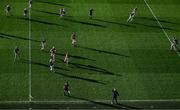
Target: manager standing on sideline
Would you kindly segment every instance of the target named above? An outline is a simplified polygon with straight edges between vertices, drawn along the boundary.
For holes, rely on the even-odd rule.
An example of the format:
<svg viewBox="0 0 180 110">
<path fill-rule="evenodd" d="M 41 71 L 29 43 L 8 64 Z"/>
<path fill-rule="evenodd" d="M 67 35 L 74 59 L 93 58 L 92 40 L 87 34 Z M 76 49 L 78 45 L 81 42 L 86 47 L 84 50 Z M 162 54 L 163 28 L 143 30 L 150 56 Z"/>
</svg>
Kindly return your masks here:
<svg viewBox="0 0 180 110">
<path fill-rule="evenodd" d="M 112 91 L 112 100 L 111 104 L 118 104 L 117 99 L 117 98 L 119 95 L 118 91 L 114 88 Z"/>
</svg>

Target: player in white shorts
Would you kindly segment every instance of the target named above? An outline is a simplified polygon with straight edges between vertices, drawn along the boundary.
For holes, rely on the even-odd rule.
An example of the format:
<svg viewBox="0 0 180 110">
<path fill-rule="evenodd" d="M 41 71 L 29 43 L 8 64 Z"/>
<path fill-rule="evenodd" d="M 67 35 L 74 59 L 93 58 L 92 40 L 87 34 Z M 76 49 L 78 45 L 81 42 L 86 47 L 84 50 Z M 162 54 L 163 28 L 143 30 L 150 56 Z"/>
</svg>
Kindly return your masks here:
<svg viewBox="0 0 180 110">
<path fill-rule="evenodd" d="M 14 52 L 14 62 L 15 62 L 17 58 L 19 61 L 20 57 L 20 49 L 17 47 L 15 47 Z"/>
<path fill-rule="evenodd" d="M 54 46 L 50 49 L 50 51 L 52 60 L 55 61 L 56 50 Z"/>
<path fill-rule="evenodd" d="M 28 16 L 28 12 L 27 8 L 24 8 L 23 14 L 26 18 Z"/>
<path fill-rule="evenodd" d="M 64 61 L 67 65 L 69 61 L 68 52 L 65 54 L 65 55 Z"/>
<path fill-rule="evenodd" d="M 33 7 L 32 6 L 32 0 L 29 0 L 29 8 Z"/>
<path fill-rule="evenodd" d="M 44 50 L 46 46 L 46 40 L 44 38 L 41 42 L 41 50 Z"/>
<path fill-rule="evenodd" d="M 76 41 L 77 43 L 76 38 L 76 33 L 74 31 L 71 35 L 71 39 L 73 47 L 74 46 L 76 46 Z"/>
<path fill-rule="evenodd" d="M 132 12 L 130 14 L 128 20 L 127 18 L 127 22 L 132 22 L 134 18 L 136 15 L 137 8 L 134 8 Z"/>
<path fill-rule="evenodd" d="M 5 9 L 6 15 L 7 17 L 9 14 L 11 9 L 10 5 L 7 5 Z"/>
<path fill-rule="evenodd" d="M 178 49 L 178 42 L 177 38 L 173 37 L 171 44 L 170 50 L 172 50 L 177 51 Z"/>
<path fill-rule="evenodd" d="M 50 71 L 54 71 L 54 62 L 52 58 L 51 57 L 49 61 Z"/>
<path fill-rule="evenodd" d="M 64 8 L 62 9 L 60 9 L 59 13 L 60 17 L 61 17 L 65 16 L 66 12 Z"/>
</svg>

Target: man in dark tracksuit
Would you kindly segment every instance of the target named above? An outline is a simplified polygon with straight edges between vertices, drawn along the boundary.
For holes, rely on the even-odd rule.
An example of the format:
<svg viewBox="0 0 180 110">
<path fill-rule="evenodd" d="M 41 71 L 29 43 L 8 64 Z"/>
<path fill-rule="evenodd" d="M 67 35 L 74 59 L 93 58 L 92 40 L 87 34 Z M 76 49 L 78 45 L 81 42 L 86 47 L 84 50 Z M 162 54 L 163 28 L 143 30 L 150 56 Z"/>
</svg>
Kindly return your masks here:
<svg viewBox="0 0 180 110">
<path fill-rule="evenodd" d="M 119 95 L 118 91 L 114 88 L 112 91 L 112 104 L 117 104 L 118 102 L 117 103 L 117 98 Z"/>
</svg>

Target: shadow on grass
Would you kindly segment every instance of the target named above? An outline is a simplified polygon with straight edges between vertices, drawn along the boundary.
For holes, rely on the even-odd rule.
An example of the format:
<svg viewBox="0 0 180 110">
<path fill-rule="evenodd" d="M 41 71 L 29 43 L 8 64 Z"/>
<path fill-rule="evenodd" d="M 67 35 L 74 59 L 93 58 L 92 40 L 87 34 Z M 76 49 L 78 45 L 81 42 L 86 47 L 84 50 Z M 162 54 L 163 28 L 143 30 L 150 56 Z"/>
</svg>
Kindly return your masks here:
<svg viewBox="0 0 180 110">
<path fill-rule="evenodd" d="M 96 60 L 84 57 L 80 56 L 72 55 L 70 55 L 68 56 L 73 58 L 85 60 L 96 61 Z"/>
<path fill-rule="evenodd" d="M 57 74 L 61 75 L 65 77 L 77 79 L 91 82 L 96 83 L 102 84 L 105 85 L 106 83 L 98 81 L 98 80 L 86 78 L 81 77 L 77 76 L 75 76 L 63 73 L 59 72 L 54 72 Z"/>
<path fill-rule="evenodd" d="M 11 39 L 11 38 L 3 36 L 0 35 L 0 38 L 7 39 Z"/>
<path fill-rule="evenodd" d="M 114 73 L 102 68 L 97 67 L 90 65 L 86 65 L 75 63 L 69 62 L 69 64 L 74 66 L 78 68 L 88 70 L 98 72 L 108 75 L 113 75 L 120 76 L 122 75 L 116 74 Z"/>
<path fill-rule="evenodd" d="M 109 21 L 98 19 L 93 19 L 91 20 L 102 22 L 114 24 L 128 27 L 136 28 L 136 26 L 131 26 L 133 25 L 126 24 L 115 22 Z"/>
<path fill-rule="evenodd" d="M 76 67 L 77 68 L 87 70 L 98 72 L 108 75 L 113 75 L 120 76 L 122 75 L 116 74 L 114 73 L 102 68 L 97 67 L 90 65 L 79 64 L 77 63 L 69 62 L 69 65 L 72 65 Z M 86 58 L 86 57 L 77 56 L 69 55 L 69 57 L 80 59 L 94 61 L 96 60 Z M 64 63 L 63 59 L 56 58 L 56 62 L 60 63 Z M 66 56 L 63 54 L 57 53 L 57 55 Z M 48 51 L 42 51 L 48 53 L 50 52 Z M 71 68 L 73 68 L 72 66 Z"/>
<path fill-rule="evenodd" d="M 2 33 L 0 33 L 0 36 L 4 38 L 10 39 L 11 38 L 15 38 L 23 40 L 30 40 L 35 42 L 39 42 L 41 41 L 31 39 L 25 38 L 19 36 L 13 35 Z"/>
<path fill-rule="evenodd" d="M 96 60 L 84 57 L 75 55 L 67 55 L 71 58 L 80 59 L 85 60 L 96 61 Z M 57 53 L 57 55 L 65 56 L 65 54 L 63 54 Z"/>
<path fill-rule="evenodd" d="M 97 52 L 109 54 L 114 55 L 125 57 L 131 57 L 126 55 L 125 55 L 114 52 L 113 52 L 102 50 L 97 49 L 83 46 L 76 46 L 79 48 L 85 49 L 93 51 L 97 51 Z"/>
<path fill-rule="evenodd" d="M 58 15 L 59 17 L 59 14 L 57 13 L 44 11 L 38 10 L 36 9 L 32 9 L 33 11 L 40 12 L 53 15 Z"/>
<path fill-rule="evenodd" d="M 68 56 L 71 58 L 80 59 L 85 60 L 96 61 L 96 60 L 88 58 L 82 56 L 72 55 L 69 54 Z M 56 55 L 59 55 L 64 57 L 66 55 L 64 54 L 56 53 Z M 45 50 L 42 52 L 51 53 L 49 51 Z"/>
<path fill-rule="evenodd" d="M 96 83 L 97 83 L 105 85 L 106 83 L 98 81 L 99 80 L 90 79 L 77 76 L 70 75 L 66 73 L 67 74 L 59 72 L 56 71 L 55 73 L 66 77 L 77 79 L 91 82 Z M 31 61 L 31 64 L 36 65 L 43 66 L 49 68 L 49 65 L 37 62 Z M 29 65 L 29 60 L 22 59 L 22 61 L 21 59 L 22 63 L 28 63 Z M 55 69 L 64 70 L 65 71 L 69 71 L 69 70 L 62 68 L 59 67 L 55 67 Z"/>
<path fill-rule="evenodd" d="M 54 23 L 46 22 L 47 21 L 42 21 L 34 19 L 30 18 L 32 19 L 21 17 L 16 17 L 17 19 L 26 20 L 24 21 L 29 21 L 29 20 L 33 22 L 44 24 L 48 25 L 59 26 L 64 27 L 66 26 Z"/>
<path fill-rule="evenodd" d="M 162 20 L 158 19 L 159 22 L 172 24 L 179 25 L 180 25 L 179 23 L 169 22 L 171 21 Z M 142 19 L 149 20 L 157 22 L 157 20 L 153 18 L 145 17 L 139 17 L 137 18 Z"/>
<path fill-rule="evenodd" d="M 75 68 L 74 67 L 81 69 L 93 71 L 102 73 L 108 75 L 112 75 L 121 76 L 123 75 L 116 74 L 105 69 L 104 69 L 97 67 L 89 65 L 85 65 L 71 62 L 68 63 L 69 65 L 73 65 L 69 67 L 71 68 Z M 56 59 L 59 61 L 55 61 L 59 63 L 63 63 L 65 62 L 61 59 Z"/>
<path fill-rule="evenodd" d="M 69 15 L 65 15 L 64 17 L 61 17 L 59 15 L 59 13 L 50 12 L 46 11 L 36 10 L 38 9 L 31 9 L 34 11 L 44 13 L 54 15 L 59 16 L 60 18 L 65 19 L 63 18 L 73 17 Z"/>
<path fill-rule="evenodd" d="M 101 105 L 101 106 L 113 108 L 118 109 L 141 109 L 136 107 L 135 107 L 122 104 L 111 104 L 103 102 L 99 102 L 88 99 L 74 96 L 67 96 L 74 99 L 77 99 L 85 101 L 92 103 L 96 105 Z"/>
<path fill-rule="evenodd" d="M 66 7 L 71 7 L 68 5 L 60 4 L 58 3 L 54 3 L 49 1 L 39 0 L 35 0 L 35 2 L 43 3 L 53 5 Z M 60 2 L 60 1 L 59 0 L 59 2 Z"/>
<path fill-rule="evenodd" d="M 105 28 L 107 27 L 99 24 L 91 23 L 90 23 L 82 21 L 80 21 L 68 18 L 64 18 L 64 20 L 72 22 L 77 23 L 88 25 L 93 26 L 104 28 Z"/>
<path fill-rule="evenodd" d="M 159 29 L 163 29 L 173 31 L 179 31 L 179 30 L 165 27 L 162 28 L 158 25 L 156 26 L 144 24 L 135 22 L 132 22 L 132 24 L 139 25 L 152 28 Z"/>
<path fill-rule="evenodd" d="M 36 65 L 47 67 L 48 70 L 49 68 L 48 62 L 47 64 L 45 64 L 39 62 L 31 61 L 31 64 Z M 55 71 L 57 69 L 66 71 L 70 71 L 67 69 L 66 69 L 55 66 L 54 69 L 55 67 Z M 28 63 L 29 64 L 30 63 L 29 60 L 22 59 L 22 61 L 21 59 L 22 63 Z"/>
</svg>

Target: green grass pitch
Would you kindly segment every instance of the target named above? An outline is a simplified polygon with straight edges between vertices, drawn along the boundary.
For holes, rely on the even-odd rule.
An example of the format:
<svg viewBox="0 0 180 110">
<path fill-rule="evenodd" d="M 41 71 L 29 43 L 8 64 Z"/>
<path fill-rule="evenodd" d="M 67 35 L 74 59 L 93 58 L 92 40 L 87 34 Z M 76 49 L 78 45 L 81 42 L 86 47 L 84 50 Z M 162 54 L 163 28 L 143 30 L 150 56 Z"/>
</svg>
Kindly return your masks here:
<svg viewBox="0 0 180 110">
<path fill-rule="evenodd" d="M 65 102 L 69 103 L 74 101 L 78 104 L 83 101 L 97 104 L 114 108 L 123 107 L 127 108 L 132 106 L 137 108 L 150 107 L 168 107 L 172 106 L 162 102 L 177 105 L 172 107 L 180 107 L 178 103 L 180 99 L 180 60 L 179 53 L 170 50 L 170 43 L 163 30 L 167 33 L 170 39 L 175 36 L 179 38 L 180 34 L 180 0 L 90 0 L 34 0 L 30 14 L 27 18 L 23 16 L 23 9 L 28 6 L 28 0 L 0 0 L 0 108 L 11 106 L 11 104 L 7 105 L 6 103 L 12 101 L 16 103 L 20 102 L 18 107 L 23 106 L 22 102 L 25 102 L 24 108 L 29 107 L 31 102 L 46 102 L 50 101 Z M 54 45 L 57 51 L 55 66 L 55 73 L 49 71 L 49 61 L 50 55 L 49 51 Z M 112 88 L 117 88 L 120 94 L 119 100 L 123 105 L 110 105 Z M 63 96 L 63 86 L 65 81 L 69 81 L 71 90 L 71 97 Z M 127 23 L 127 18 L 134 7 L 137 7 L 137 15 L 133 22 Z M 14 62 L 14 57 L 13 50 L 17 45 L 21 50 L 21 60 Z M 72 47 L 70 37 L 72 32 L 76 32 L 77 36 L 77 47 Z M 44 52 L 40 50 L 40 41 L 43 37 L 47 40 L 47 47 Z M 69 58 L 70 62 L 68 66 L 63 62 L 64 56 L 67 51 L 69 52 Z M 4 9 L 8 3 L 11 7 L 11 15 L 6 16 Z M 58 16 L 60 8 L 65 8 L 67 15 L 62 18 Z M 94 8 L 93 18 L 89 20 L 88 12 L 90 8 Z M 148 7 L 145 1 L 148 3 L 158 20 L 155 19 Z M 157 21 L 164 27 L 162 29 Z M 30 100 L 30 94 L 34 97 Z M 133 100 L 138 103 L 129 102 Z M 67 108 L 64 104 L 62 108 Z M 172 103 L 175 99 L 176 103 Z M 157 102 L 152 102 L 155 101 L 160 100 Z"/>
</svg>

